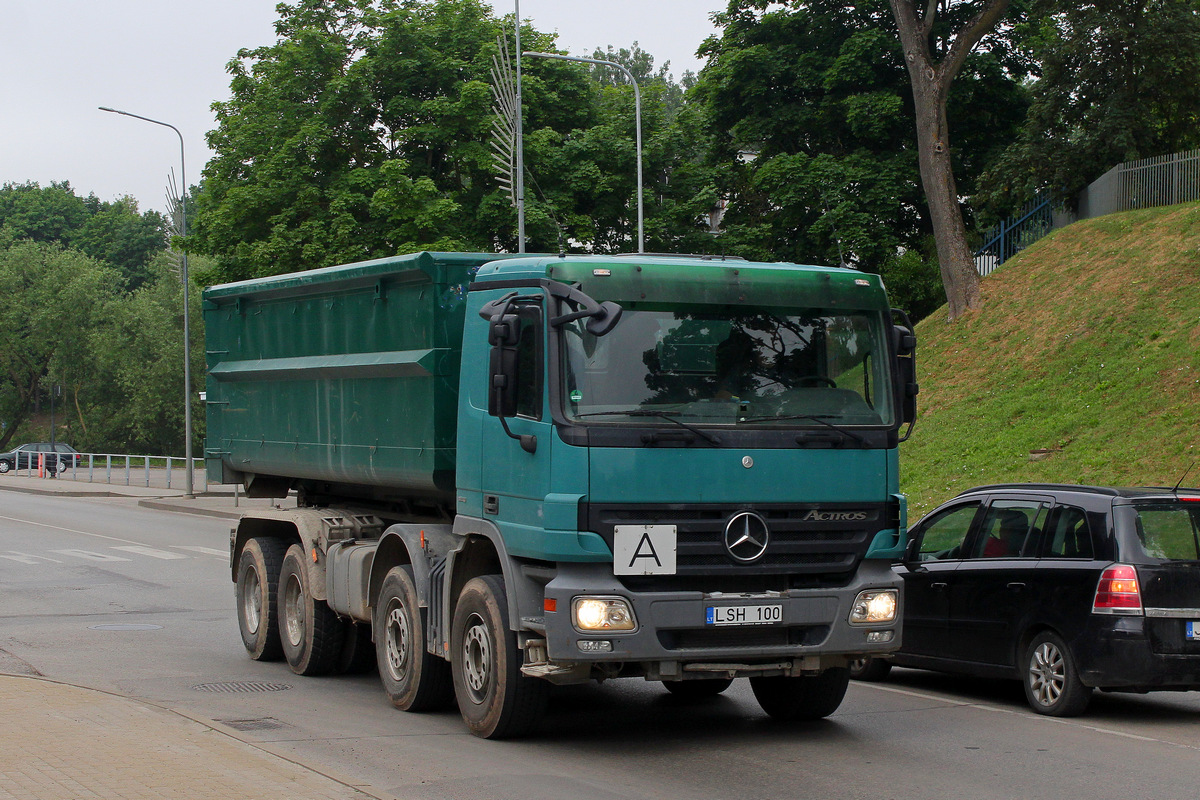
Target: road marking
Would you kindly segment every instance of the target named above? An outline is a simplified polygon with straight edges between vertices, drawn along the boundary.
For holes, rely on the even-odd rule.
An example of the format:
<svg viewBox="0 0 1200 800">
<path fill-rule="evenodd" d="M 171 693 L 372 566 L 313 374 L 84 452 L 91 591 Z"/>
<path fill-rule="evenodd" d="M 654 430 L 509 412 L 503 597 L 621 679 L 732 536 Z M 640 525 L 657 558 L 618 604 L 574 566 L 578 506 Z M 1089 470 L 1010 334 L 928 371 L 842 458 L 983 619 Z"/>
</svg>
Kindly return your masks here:
<svg viewBox="0 0 1200 800">
<path fill-rule="evenodd" d="M 170 545 L 176 549 L 180 549 L 207 555 L 217 556 L 223 559 L 228 559 L 229 555 L 229 550 L 225 549 L 212 548 L 200 546 L 184 546 Z"/>
<path fill-rule="evenodd" d="M 0 520 L 5 520 L 26 525 L 32 525 L 77 534 L 135 545 L 140 543 L 135 541 L 122 538 L 104 535 L 91 532 L 74 529 L 23 519 L 4 516 L 0 515 Z"/>
<path fill-rule="evenodd" d="M 117 550 L 142 555 L 164 560 L 188 559 L 190 556 L 138 545 L 131 545 L 129 546 L 118 546 L 111 548 Z"/>
<path fill-rule="evenodd" d="M 87 560 L 106 562 L 129 562 L 131 559 L 113 555 L 78 549 L 57 549 L 49 551 L 58 554 L 80 558 Z"/>
<path fill-rule="evenodd" d="M 54 563 L 63 563 L 61 561 L 47 557 L 24 553 L 17 551 L 9 551 L 10 554 L 0 554 L 0 558 L 3 558 L 25 564 L 32 565 L 39 565 L 42 561 L 46 561 Z"/>
<path fill-rule="evenodd" d="M 1036 713 L 1028 709 L 1011 709 L 978 702 L 962 701 L 936 695 L 874 683 L 859 682 L 857 685 L 882 691 L 909 696 L 924 700 L 934 701 L 949 705 L 1010 714 L 1035 723 L 1055 723 L 1080 728 L 1094 732 L 1145 742 L 1163 744 L 1187 749 L 1200 750 L 1200 746 L 1136 734 L 1085 723 L 1077 720 L 1053 717 Z"/>
</svg>

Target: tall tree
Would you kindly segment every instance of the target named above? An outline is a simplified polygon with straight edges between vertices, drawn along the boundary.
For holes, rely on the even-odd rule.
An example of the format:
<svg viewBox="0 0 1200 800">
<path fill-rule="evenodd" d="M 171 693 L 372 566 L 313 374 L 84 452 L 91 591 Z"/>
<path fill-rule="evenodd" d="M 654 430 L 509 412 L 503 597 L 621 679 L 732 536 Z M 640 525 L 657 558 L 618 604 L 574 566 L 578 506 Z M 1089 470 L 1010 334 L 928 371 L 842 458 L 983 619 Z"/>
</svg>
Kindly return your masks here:
<svg viewBox="0 0 1200 800">
<path fill-rule="evenodd" d="M 935 238 L 941 275 L 946 293 L 951 321 L 979 304 L 979 277 L 970 251 L 951 159 L 950 133 L 947 112 L 951 86 L 971 51 L 999 23 L 1011 0 L 984 0 L 956 3 L 951 0 L 889 0 L 897 25 L 911 84 L 915 115 L 920 170 Z M 939 14 L 949 15 L 966 17 L 951 27 L 937 25 Z"/>
</svg>

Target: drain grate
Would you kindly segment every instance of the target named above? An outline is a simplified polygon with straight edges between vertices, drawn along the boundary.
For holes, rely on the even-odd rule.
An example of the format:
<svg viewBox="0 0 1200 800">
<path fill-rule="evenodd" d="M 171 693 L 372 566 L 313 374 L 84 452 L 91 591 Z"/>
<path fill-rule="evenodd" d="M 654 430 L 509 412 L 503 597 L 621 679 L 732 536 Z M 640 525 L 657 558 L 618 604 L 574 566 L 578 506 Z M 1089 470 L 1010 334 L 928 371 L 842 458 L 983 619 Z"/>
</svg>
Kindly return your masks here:
<svg viewBox="0 0 1200 800">
<path fill-rule="evenodd" d="M 232 681 L 225 682 L 198 684 L 190 687 L 194 690 L 213 693 L 246 693 L 285 691 L 293 687 L 289 684 L 252 681 Z"/>
<path fill-rule="evenodd" d="M 246 732 L 253 731 L 276 730 L 281 729 L 286 726 L 277 719 L 270 717 L 263 718 L 241 719 L 221 719 L 215 720 L 218 722 L 236 730 Z"/>
</svg>

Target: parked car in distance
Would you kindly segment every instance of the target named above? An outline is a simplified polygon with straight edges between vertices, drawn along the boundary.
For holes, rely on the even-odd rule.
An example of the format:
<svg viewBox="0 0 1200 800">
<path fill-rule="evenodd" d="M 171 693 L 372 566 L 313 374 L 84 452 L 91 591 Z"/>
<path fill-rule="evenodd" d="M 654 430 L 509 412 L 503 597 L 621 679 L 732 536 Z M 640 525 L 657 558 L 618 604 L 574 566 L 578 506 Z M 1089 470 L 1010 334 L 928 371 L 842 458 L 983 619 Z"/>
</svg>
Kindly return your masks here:
<svg viewBox="0 0 1200 800">
<path fill-rule="evenodd" d="M 1037 484 L 977 486 L 937 508 L 912 527 L 906 559 L 895 566 L 904 584 L 902 643 L 899 651 L 885 660 L 867 659 L 853 663 L 850 675 L 861 680 L 881 680 L 894 665 L 989 677 L 1021 679 L 1029 705 L 1040 714 L 1073 716 L 1084 712 L 1095 689 L 1117 692 L 1200 689 L 1200 489 L 1124 488 Z"/>
<path fill-rule="evenodd" d="M 63 443 L 40 442 L 23 444 L 10 451 L 0 454 L 0 474 L 9 472 L 10 470 L 37 469 L 39 461 L 39 454 L 45 454 L 48 468 L 52 465 L 59 472 L 81 464 L 83 456 L 71 446 Z"/>
</svg>

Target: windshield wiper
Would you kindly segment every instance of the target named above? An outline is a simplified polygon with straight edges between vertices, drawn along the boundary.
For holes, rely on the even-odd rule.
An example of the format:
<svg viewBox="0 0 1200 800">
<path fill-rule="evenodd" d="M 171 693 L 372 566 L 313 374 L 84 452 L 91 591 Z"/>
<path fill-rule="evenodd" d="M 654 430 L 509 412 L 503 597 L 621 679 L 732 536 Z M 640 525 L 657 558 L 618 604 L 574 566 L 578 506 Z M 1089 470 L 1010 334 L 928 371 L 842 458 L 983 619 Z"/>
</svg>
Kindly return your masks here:
<svg viewBox="0 0 1200 800">
<path fill-rule="evenodd" d="M 575 415 L 579 418 L 602 415 L 620 415 L 634 417 L 653 417 L 667 420 L 704 439 L 714 446 L 719 446 L 719 439 L 699 428 L 682 421 L 665 411 L 649 409 L 631 409 L 622 411 L 611 411 L 589 412 Z"/>
<path fill-rule="evenodd" d="M 837 419 L 836 415 L 800 414 L 778 416 L 764 416 L 748 418 L 739 421 L 743 423 L 749 423 L 769 421 L 810 420 L 818 423 L 854 440 L 864 446 L 868 445 L 866 439 L 858 434 L 844 427 L 828 422 L 829 419 Z"/>
</svg>

